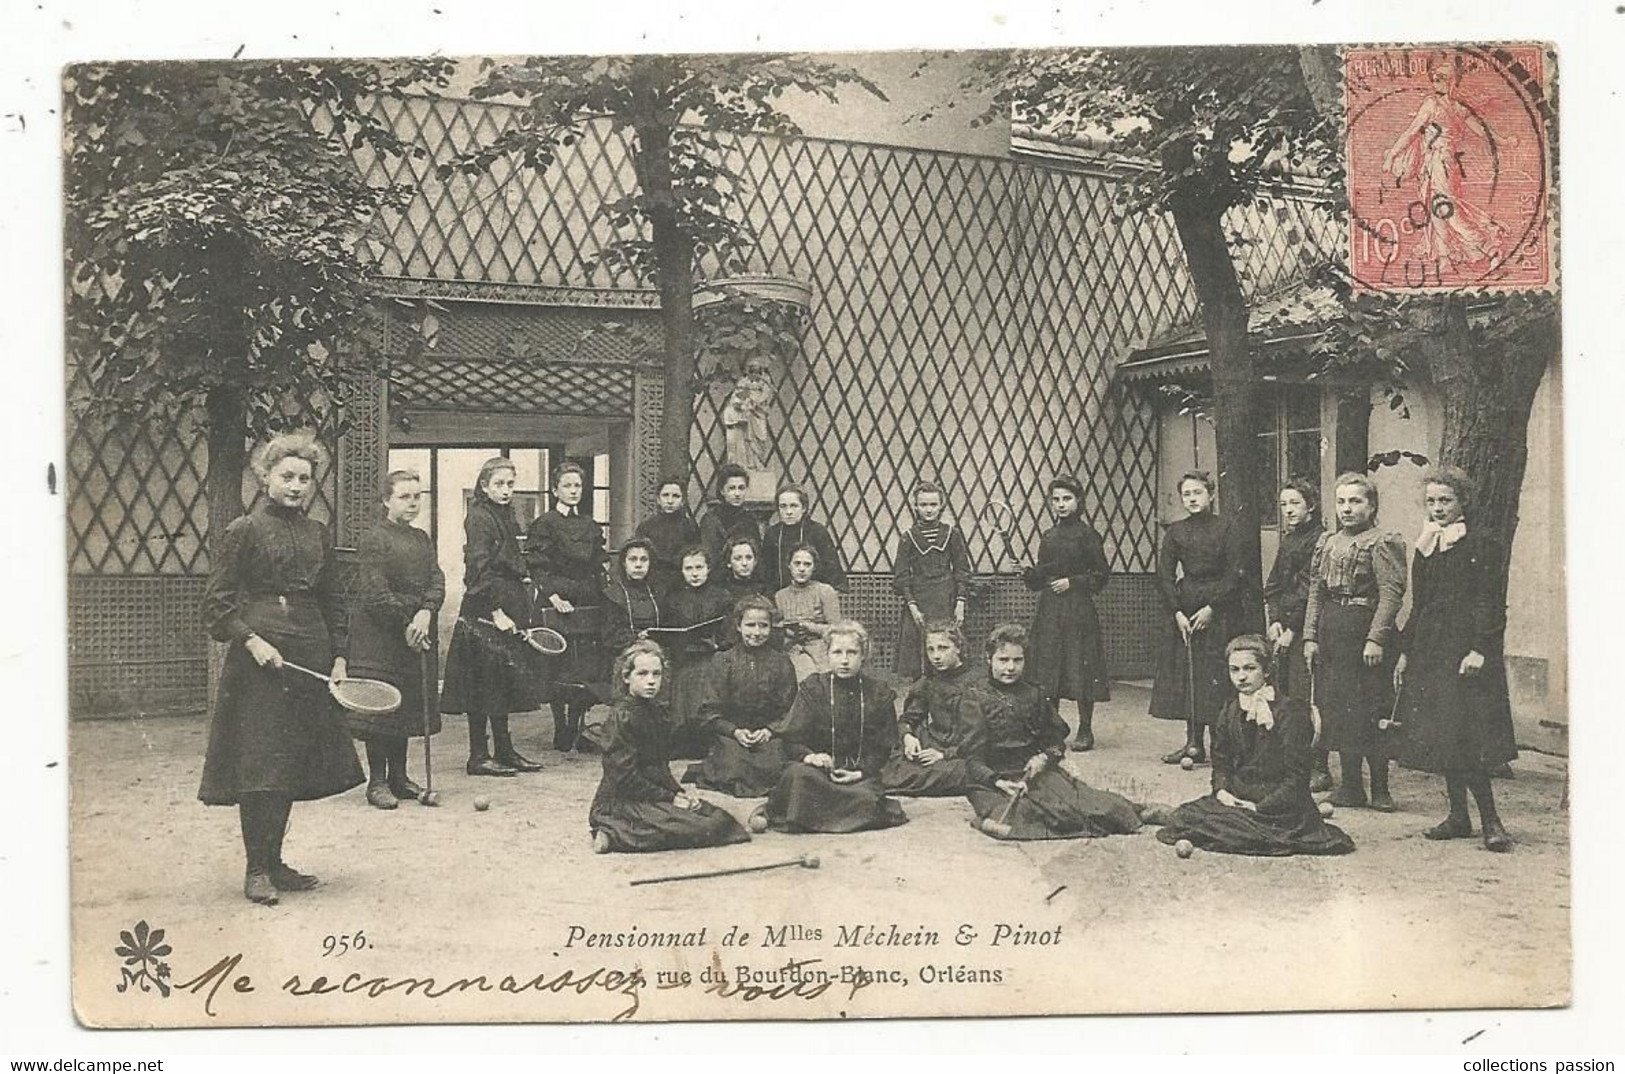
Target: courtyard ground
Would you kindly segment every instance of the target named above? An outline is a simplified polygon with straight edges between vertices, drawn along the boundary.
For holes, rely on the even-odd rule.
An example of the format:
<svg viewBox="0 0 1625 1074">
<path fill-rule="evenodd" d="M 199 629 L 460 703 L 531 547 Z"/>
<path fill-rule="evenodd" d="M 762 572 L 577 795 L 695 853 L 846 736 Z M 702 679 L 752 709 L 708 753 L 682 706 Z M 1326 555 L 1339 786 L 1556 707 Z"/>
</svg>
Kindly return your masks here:
<svg viewBox="0 0 1625 1074">
<path fill-rule="evenodd" d="M 436 740 L 438 810 L 407 802 L 391 813 L 368 807 L 361 787 L 336 799 L 295 805 L 286 858 L 324 884 L 267 909 L 244 901 L 235 810 L 205 808 L 195 798 L 208 723 L 202 715 L 79 722 L 71 728 L 73 941 L 76 1007 L 84 1021 L 99 1025 L 746 1018 L 1557 1005 L 1569 997 L 1569 859 L 1563 758 L 1527 752 L 1495 787 L 1517 850 L 1493 856 L 1476 839 L 1436 844 L 1420 837 L 1443 813 L 1441 781 L 1399 769 L 1393 782 L 1400 813 L 1342 810 L 1334 817 L 1359 847 L 1347 858 L 1256 859 L 1201 853 L 1182 861 L 1147 829 L 1136 837 L 1002 844 L 971 830 L 964 800 L 906 800 L 907 826 L 848 836 L 764 834 L 746 845 L 658 855 L 592 855 L 585 812 L 600 774 L 596 756 L 552 753 L 550 720 L 539 714 L 514 718 L 519 748 L 547 764 L 540 774 L 497 780 L 463 775 L 466 741 L 457 717 Z M 1145 716 L 1145 688 L 1121 683 L 1096 716 L 1098 749 L 1067 760 L 1087 781 L 1144 800 L 1178 803 L 1206 792 L 1209 769 L 1186 772 L 1158 762 L 1182 729 Z M 792 868 L 729 879 L 632 886 L 634 878 L 786 860 L 816 854 L 819 870 Z M 113 953 L 121 934 L 144 920 L 171 950 L 137 965 Z M 689 946 L 644 948 L 638 933 L 687 932 Z M 706 795 L 743 818 L 756 803 Z M 422 745 L 414 741 L 411 769 L 422 780 Z M 142 986 L 164 971 L 171 994 Z M 471 808 L 476 794 L 490 797 L 488 812 Z M 133 983 L 120 968 L 152 971 Z"/>
</svg>

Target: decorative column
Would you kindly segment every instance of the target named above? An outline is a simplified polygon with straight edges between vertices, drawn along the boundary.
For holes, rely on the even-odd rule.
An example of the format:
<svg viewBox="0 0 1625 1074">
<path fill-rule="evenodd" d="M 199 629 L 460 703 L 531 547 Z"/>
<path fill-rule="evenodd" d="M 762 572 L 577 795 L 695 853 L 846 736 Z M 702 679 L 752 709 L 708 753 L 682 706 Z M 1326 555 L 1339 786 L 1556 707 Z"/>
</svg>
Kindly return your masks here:
<svg viewBox="0 0 1625 1074">
<path fill-rule="evenodd" d="M 376 517 L 380 485 L 386 464 L 387 377 L 369 369 L 357 378 L 345 408 L 346 430 L 339 440 L 337 456 L 338 476 L 335 527 L 338 544 L 354 548 L 366 523 Z"/>
<path fill-rule="evenodd" d="M 634 500 L 640 514 L 653 508 L 661 479 L 661 425 L 664 408 L 663 368 L 657 363 L 639 363 L 634 370 L 633 438 L 634 448 L 633 466 Z"/>
</svg>

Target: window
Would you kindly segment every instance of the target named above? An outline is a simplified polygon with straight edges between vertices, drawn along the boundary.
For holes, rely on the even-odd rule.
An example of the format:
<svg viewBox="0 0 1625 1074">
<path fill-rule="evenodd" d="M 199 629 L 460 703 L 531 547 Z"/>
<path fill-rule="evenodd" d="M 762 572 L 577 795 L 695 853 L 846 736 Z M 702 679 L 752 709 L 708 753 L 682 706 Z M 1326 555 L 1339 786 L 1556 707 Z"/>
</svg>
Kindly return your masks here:
<svg viewBox="0 0 1625 1074">
<path fill-rule="evenodd" d="M 1259 434 L 1262 468 L 1260 479 L 1267 486 L 1260 489 L 1259 502 L 1262 528 L 1273 529 L 1279 526 L 1277 503 L 1280 488 L 1288 480 L 1298 477 L 1320 488 L 1322 437 L 1320 419 L 1320 392 L 1317 386 L 1264 382 L 1260 407 L 1262 428 Z"/>
</svg>

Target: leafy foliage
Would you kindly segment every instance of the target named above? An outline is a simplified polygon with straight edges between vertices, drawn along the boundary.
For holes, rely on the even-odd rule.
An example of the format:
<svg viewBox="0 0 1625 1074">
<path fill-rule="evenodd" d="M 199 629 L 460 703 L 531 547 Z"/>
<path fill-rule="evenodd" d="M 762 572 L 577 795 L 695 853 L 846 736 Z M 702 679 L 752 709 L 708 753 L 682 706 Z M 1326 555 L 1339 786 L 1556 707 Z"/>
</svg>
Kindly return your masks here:
<svg viewBox="0 0 1625 1074">
<path fill-rule="evenodd" d="M 240 390 L 249 406 L 245 435 L 260 435 L 279 425 L 286 399 L 320 394 L 341 405 L 355 374 L 376 359 L 377 329 L 365 239 L 380 210 L 402 204 L 406 190 L 366 184 L 352 161 L 352 150 L 364 144 L 384 153 L 423 152 L 400 141 L 369 108 L 376 95 L 443 83 L 451 68 L 443 61 L 93 64 L 70 68 L 65 83 L 68 337 L 74 357 L 88 369 L 89 395 L 74 402 L 81 413 L 160 420 L 195 418 L 211 390 Z"/>
<path fill-rule="evenodd" d="M 714 255 L 727 271 L 743 271 L 743 255 L 757 240 L 741 209 L 742 180 L 730 159 L 726 134 L 799 135 L 800 129 L 778 103 L 788 89 L 834 102 L 842 85 L 855 84 L 883 99 L 881 91 L 853 68 L 797 55 L 530 57 L 515 63 L 486 62 L 484 78 L 472 93 L 478 99 L 510 99 L 520 103 L 519 120 L 488 142 L 440 168 L 442 178 L 483 173 L 505 157 L 538 171 L 552 167 L 559 154 L 580 142 L 587 124 L 601 122 L 634 133 L 638 191 L 600 207 L 617 237 L 596 257 L 612 267 L 629 269 L 644 281 L 657 280 L 660 266 L 650 227 L 654 212 L 668 206 L 675 211 L 677 226 L 692 243 L 695 259 Z M 652 181 L 646 164 L 649 139 L 664 138 L 669 147 L 671 175 L 669 190 Z"/>
</svg>

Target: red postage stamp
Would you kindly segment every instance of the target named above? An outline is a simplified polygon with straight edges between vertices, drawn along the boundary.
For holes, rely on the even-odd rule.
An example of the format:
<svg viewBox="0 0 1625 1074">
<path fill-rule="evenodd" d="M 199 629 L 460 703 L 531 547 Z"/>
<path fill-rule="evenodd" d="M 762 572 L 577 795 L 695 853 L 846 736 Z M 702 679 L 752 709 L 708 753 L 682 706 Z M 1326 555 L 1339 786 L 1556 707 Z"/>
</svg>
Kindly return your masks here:
<svg viewBox="0 0 1625 1074">
<path fill-rule="evenodd" d="M 1351 207 L 1350 270 L 1358 286 L 1371 290 L 1425 292 L 1466 290 L 1520 291 L 1549 289 L 1556 281 L 1556 260 L 1553 246 L 1551 145 L 1549 140 L 1551 56 L 1544 45 L 1451 45 L 1349 49 L 1344 59 L 1348 150 L 1347 180 Z"/>
</svg>

